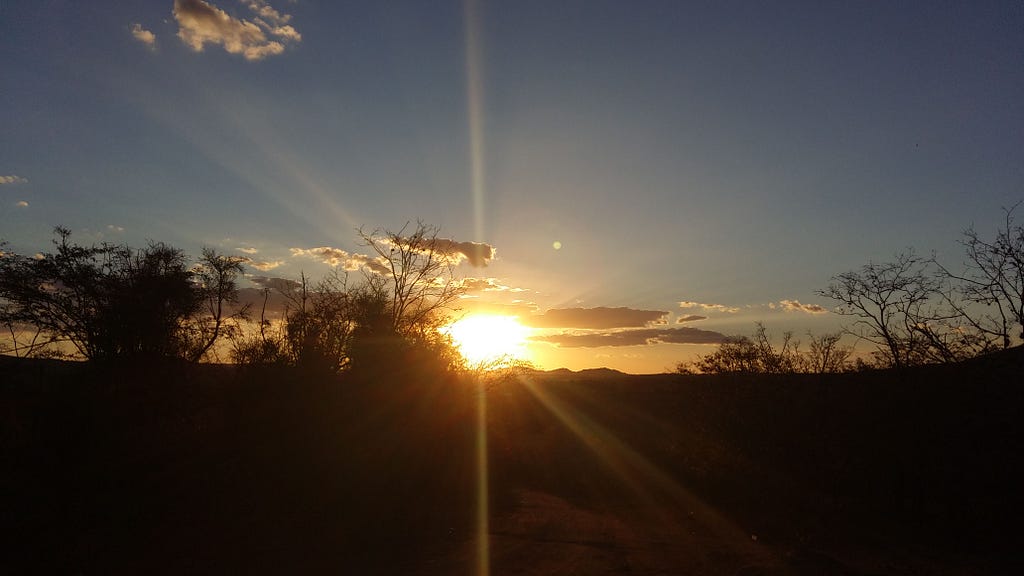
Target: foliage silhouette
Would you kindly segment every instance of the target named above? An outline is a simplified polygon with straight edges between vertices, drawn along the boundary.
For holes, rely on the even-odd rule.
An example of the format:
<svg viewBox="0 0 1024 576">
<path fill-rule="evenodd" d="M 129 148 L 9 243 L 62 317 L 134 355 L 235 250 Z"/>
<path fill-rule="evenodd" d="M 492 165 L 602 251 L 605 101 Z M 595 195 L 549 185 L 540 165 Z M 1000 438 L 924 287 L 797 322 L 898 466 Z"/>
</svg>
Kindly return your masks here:
<svg viewBox="0 0 1024 576">
<path fill-rule="evenodd" d="M 92 360 L 135 358 L 182 358 L 196 361 L 207 353 L 221 335 L 225 323 L 224 304 L 235 300 L 235 278 L 242 268 L 239 262 L 206 250 L 200 268 L 192 269 L 182 251 L 162 243 L 152 243 L 141 249 L 109 244 L 83 246 L 71 242 L 69 229 L 56 227 L 53 252 L 32 257 L 6 253 L 0 260 L 0 319 L 14 335 L 16 328 L 28 327 L 44 335 L 41 340 L 47 345 L 69 342 L 80 357 Z"/>
<path fill-rule="evenodd" d="M 338 374 L 344 372 L 352 377 L 366 379 L 392 379 L 412 371 L 430 373 L 461 371 L 466 366 L 449 336 L 438 330 L 450 320 L 449 312 L 463 290 L 454 277 L 455 257 L 446 249 L 449 241 L 439 238 L 437 228 L 418 222 L 411 234 L 407 234 L 408 225 L 397 232 L 379 229 L 372 232 L 358 231 L 361 242 L 376 255 L 368 259 L 359 279 L 353 282 L 347 274 L 332 273 L 312 287 L 304 274 L 300 282 L 279 286 L 276 292 L 286 300 L 286 311 L 277 329 L 261 314 L 258 334 L 235 340 L 234 359 L 243 364 L 284 363 L 323 373 Z"/>
<path fill-rule="evenodd" d="M 841 334 L 827 334 L 820 336 L 809 335 L 811 339 L 810 351 L 800 351 L 800 342 L 793 340 L 793 332 L 785 332 L 782 337 L 781 345 L 777 347 L 771 343 L 771 338 L 762 322 L 757 322 L 754 336 L 728 336 L 715 352 L 700 356 L 694 361 L 679 363 L 674 370 L 678 373 L 732 374 L 783 374 L 806 373 L 835 373 L 849 370 L 848 358 L 853 350 L 840 344 Z"/>
</svg>

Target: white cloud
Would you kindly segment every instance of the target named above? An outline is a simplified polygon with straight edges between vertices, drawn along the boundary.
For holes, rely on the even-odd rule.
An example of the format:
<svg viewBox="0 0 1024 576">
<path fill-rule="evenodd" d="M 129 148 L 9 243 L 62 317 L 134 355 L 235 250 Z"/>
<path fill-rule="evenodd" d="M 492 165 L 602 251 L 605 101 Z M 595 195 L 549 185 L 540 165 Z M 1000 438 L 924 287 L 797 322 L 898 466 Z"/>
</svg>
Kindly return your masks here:
<svg viewBox="0 0 1024 576">
<path fill-rule="evenodd" d="M 28 179 L 22 177 L 17 175 L 0 175 L 0 185 L 11 184 L 23 184 L 28 182 Z"/>
<path fill-rule="evenodd" d="M 824 314 L 829 311 L 824 307 L 816 304 L 803 304 L 796 300 L 781 300 L 777 306 L 787 312 L 802 312 L 810 314 Z M 776 304 L 769 304 L 769 308 L 776 308 Z"/>
<path fill-rule="evenodd" d="M 124 232 L 124 228 L 123 227 L 110 224 L 111 225 L 107 225 L 107 229 L 108 231 L 117 233 Z"/>
<path fill-rule="evenodd" d="M 247 259 L 248 260 L 247 265 L 251 266 L 251 267 L 261 271 L 267 271 L 275 269 L 284 264 L 284 262 L 279 260 L 277 261 L 255 261 Z"/>
<path fill-rule="evenodd" d="M 390 274 L 390 269 L 387 264 L 387 260 L 382 257 L 372 257 L 360 254 L 353 254 L 341 249 L 326 246 L 306 249 L 293 248 L 289 249 L 293 257 L 307 257 L 316 259 L 330 266 L 335 267 L 341 266 L 346 271 L 354 271 L 364 268 L 376 273 L 386 275 Z"/>
<path fill-rule="evenodd" d="M 690 301 L 679 301 L 679 307 L 684 309 L 695 308 L 700 308 L 706 311 L 713 311 L 727 313 L 736 313 L 740 311 L 740 308 L 717 304 L 702 303 Z"/>
<path fill-rule="evenodd" d="M 21 208 L 25 208 L 29 206 L 29 202 L 22 200 L 15 203 L 15 206 Z"/>
<path fill-rule="evenodd" d="M 242 54 L 247 60 L 256 61 L 269 56 L 283 53 L 285 46 L 282 42 L 295 43 L 301 41 L 301 35 L 291 26 L 285 24 L 292 16 L 280 13 L 263 1 L 250 1 L 245 4 L 258 16 L 252 21 L 232 17 L 224 11 L 203 0 L 175 0 L 173 14 L 179 25 L 178 37 L 196 52 L 202 52 L 206 44 L 219 45 L 232 54 Z M 268 34 L 281 40 L 269 39 Z"/>
<path fill-rule="evenodd" d="M 130 27 L 130 32 L 135 39 L 150 48 L 155 48 L 156 42 L 156 35 L 150 31 L 143 28 L 141 24 L 137 23 L 133 23 Z"/>
<path fill-rule="evenodd" d="M 350 254 L 344 250 L 325 246 L 306 249 L 296 248 L 291 248 L 290 251 L 293 257 L 308 257 L 317 259 L 324 263 L 334 267 L 342 265 L 350 259 Z"/>
<path fill-rule="evenodd" d="M 461 280 L 460 285 L 466 290 L 470 292 L 526 292 L 525 288 L 512 287 L 502 284 L 497 278 L 491 278 L 469 277 Z"/>
<path fill-rule="evenodd" d="M 252 247 L 240 247 L 236 249 L 240 252 L 251 255 L 259 252 L 258 248 Z"/>
</svg>

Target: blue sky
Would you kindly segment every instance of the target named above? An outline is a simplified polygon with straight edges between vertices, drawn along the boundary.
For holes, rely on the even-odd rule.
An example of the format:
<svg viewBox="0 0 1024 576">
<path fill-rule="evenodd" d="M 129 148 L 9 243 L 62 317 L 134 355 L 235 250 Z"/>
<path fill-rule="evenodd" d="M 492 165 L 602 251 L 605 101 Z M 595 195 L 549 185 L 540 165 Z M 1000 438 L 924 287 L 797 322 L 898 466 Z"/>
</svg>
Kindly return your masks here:
<svg viewBox="0 0 1024 576">
<path fill-rule="evenodd" d="M 477 293 L 474 301 L 500 301 L 534 317 L 553 309 L 607 307 L 666 312 L 653 327 L 685 327 L 676 320 L 692 313 L 708 317 L 684 326 L 728 333 L 749 333 L 758 319 L 774 332 L 836 329 L 841 319 L 791 304 L 830 305 L 813 294 L 834 275 L 911 246 L 958 262 L 957 238 L 968 225 L 992 233 L 1005 207 L 1024 199 L 1024 6 L 1019 2 L 474 2 L 351 2 L 260 0 L 74 2 L 9 0 L 0 5 L 0 236 L 21 253 L 46 249 L 54 225 L 68 226 L 80 241 L 166 242 L 196 254 L 204 244 L 267 264 L 253 274 L 291 278 L 325 273 L 327 266 L 292 249 L 335 248 L 357 254 L 355 227 L 399 229 L 408 220 L 437 224 L 446 238 L 489 243 L 497 252 L 487 267 L 462 266 L 459 273 L 508 288 Z M 611 366 L 633 371 L 657 371 L 705 346 L 670 344 L 552 349 L 543 367 Z M 719 306 L 682 308 L 680 301 Z M 474 192 L 474 157 L 481 181 Z"/>
</svg>

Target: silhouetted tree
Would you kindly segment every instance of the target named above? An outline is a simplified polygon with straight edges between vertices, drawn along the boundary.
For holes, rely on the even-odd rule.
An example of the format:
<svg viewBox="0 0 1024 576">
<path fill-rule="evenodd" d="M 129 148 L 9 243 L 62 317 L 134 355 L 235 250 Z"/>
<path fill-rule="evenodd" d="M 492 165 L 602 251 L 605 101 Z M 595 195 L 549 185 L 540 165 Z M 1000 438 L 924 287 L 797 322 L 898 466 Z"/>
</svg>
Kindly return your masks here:
<svg viewBox="0 0 1024 576">
<path fill-rule="evenodd" d="M 269 324 L 261 318 L 259 335 L 236 339 L 235 354 L 236 361 L 256 363 L 267 361 L 281 362 L 332 373 L 351 371 L 370 376 L 407 368 L 449 370 L 461 368 L 462 359 L 446 334 L 438 330 L 448 319 L 448 310 L 462 292 L 461 285 L 453 279 L 457 256 L 451 252 L 452 241 L 439 238 L 437 228 L 418 223 L 412 234 L 405 234 L 408 226 L 397 232 L 377 230 L 369 234 L 361 229 L 357 232 L 363 244 L 372 250 L 373 255 L 365 260 L 362 276 L 352 283 L 348 275 L 331 274 L 312 288 L 304 274 L 300 282 L 278 288 L 286 303 L 281 332 L 265 330 Z"/>
<path fill-rule="evenodd" d="M 799 350 L 799 343 L 793 341 L 791 332 L 784 333 L 781 345 L 778 349 L 771 344 L 771 339 L 762 323 L 757 322 L 754 338 L 743 336 L 727 336 L 715 352 L 700 356 L 694 362 L 684 362 L 677 365 L 676 371 L 682 373 L 691 373 L 696 372 L 708 374 L 737 373 L 759 374 L 766 373 L 780 374 L 801 372 L 805 370 L 806 363 Z"/>
<path fill-rule="evenodd" d="M 7 254 L 0 261 L 0 298 L 3 302 L 2 321 L 10 325 L 30 326 L 42 332 L 50 342 L 69 341 L 81 356 L 92 360 L 133 357 L 179 357 L 196 359 L 211 346 L 219 334 L 221 318 L 213 319 L 214 326 L 196 348 L 187 336 L 186 325 L 204 324 L 203 304 L 209 297 L 216 301 L 215 312 L 219 314 L 222 302 L 230 301 L 234 292 L 233 279 L 239 268 L 211 252 L 204 255 L 205 265 L 223 265 L 217 285 L 213 290 L 203 282 L 204 274 L 191 269 L 183 252 L 161 243 L 151 243 L 145 248 L 136 250 L 122 245 L 81 246 L 71 242 L 69 229 L 57 227 L 54 252 L 31 257 Z"/>
<path fill-rule="evenodd" d="M 364 283 L 352 293 L 351 303 L 356 325 L 353 335 L 353 364 L 382 366 L 397 359 L 406 364 L 431 364 L 440 369 L 461 368 L 461 358 L 448 336 L 438 329 L 448 321 L 452 305 L 464 291 L 460 283 L 455 280 L 454 269 L 458 256 L 451 251 L 451 241 L 439 237 L 437 228 L 419 222 L 410 235 L 408 224 L 397 232 L 379 229 L 369 233 L 360 228 L 358 232 L 363 244 L 376 255 L 371 265 L 364 270 Z"/>
<path fill-rule="evenodd" d="M 938 293 L 938 282 L 926 271 L 926 262 L 912 252 L 898 253 L 893 261 L 881 264 L 869 263 L 857 271 L 850 271 L 834 276 L 830 285 L 817 293 L 838 302 L 836 313 L 857 318 L 852 328 L 845 329 L 850 333 L 875 345 L 877 354 L 882 364 L 898 367 L 922 363 L 926 357 L 927 340 L 918 329 L 926 319 L 935 316 L 927 311 L 928 301 Z"/>
<path fill-rule="evenodd" d="M 228 332 L 236 331 L 238 322 L 248 316 L 249 305 L 239 305 L 237 279 L 244 271 L 243 260 L 237 257 L 222 255 L 209 248 L 204 248 L 199 263 L 191 270 L 195 290 L 201 298 L 201 308 L 182 324 L 179 336 L 182 342 L 182 355 L 190 361 L 197 362 L 210 353 L 216 343 Z"/>
<path fill-rule="evenodd" d="M 975 339 L 989 338 L 996 341 L 998 347 L 1008 348 L 1024 338 L 1024 227 L 1014 221 L 1014 212 L 1020 203 L 1004 210 L 1005 219 L 1004 226 L 998 229 L 994 239 L 988 240 L 982 238 L 973 227 L 965 231 L 961 243 L 964 247 L 966 259 L 963 272 L 954 272 L 936 262 L 944 278 L 952 282 L 946 296 L 950 305 L 963 325 L 975 332 Z"/>
<path fill-rule="evenodd" d="M 808 333 L 810 339 L 808 352 L 804 356 L 805 370 L 812 373 L 837 373 L 846 371 L 850 368 L 849 361 L 853 351 L 852 347 L 840 344 L 842 333 L 829 333 L 818 336 Z"/>
</svg>

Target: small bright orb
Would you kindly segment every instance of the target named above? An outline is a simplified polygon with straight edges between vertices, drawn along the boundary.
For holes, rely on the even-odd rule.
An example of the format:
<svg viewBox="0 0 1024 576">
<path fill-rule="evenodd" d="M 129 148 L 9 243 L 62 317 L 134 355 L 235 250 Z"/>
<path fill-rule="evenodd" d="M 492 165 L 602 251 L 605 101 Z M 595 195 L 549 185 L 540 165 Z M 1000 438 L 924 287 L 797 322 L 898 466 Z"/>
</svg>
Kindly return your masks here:
<svg viewBox="0 0 1024 576">
<path fill-rule="evenodd" d="M 556 240 L 556 241 L 553 242 L 552 247 L 556 250 L 560 250 L 562 246 L 562 244 L 561 242 Z"/>
<path fill-rule="evenodd" d="M 478 366 L 507 359 L 514 360 L 525 360 L 527 355 L 526 342 L 531 330 L 519 323 L 516 317 L 492 315 L 470 315 L 450 325 L 447 331 L 462 355 L 471 365 Z"/>
</svg>

